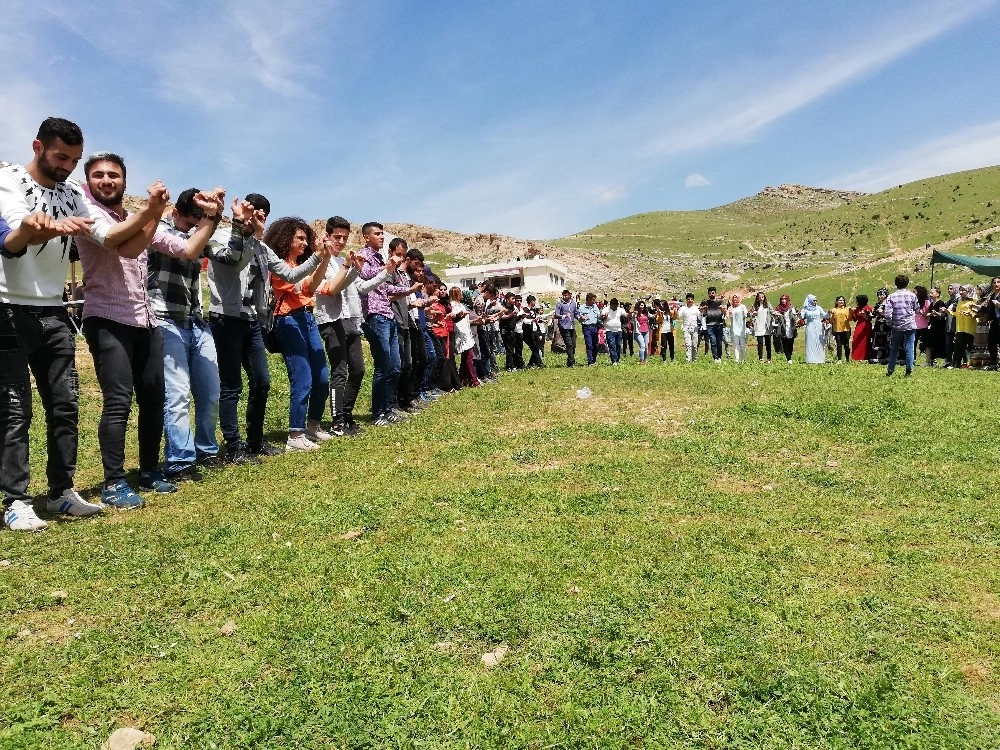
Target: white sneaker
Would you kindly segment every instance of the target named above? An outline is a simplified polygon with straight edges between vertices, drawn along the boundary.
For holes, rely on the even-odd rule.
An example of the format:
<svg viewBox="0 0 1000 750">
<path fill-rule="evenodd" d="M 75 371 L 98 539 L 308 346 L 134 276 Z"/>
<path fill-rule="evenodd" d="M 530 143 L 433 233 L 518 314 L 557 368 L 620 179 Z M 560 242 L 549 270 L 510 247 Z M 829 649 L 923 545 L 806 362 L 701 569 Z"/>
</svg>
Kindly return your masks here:
<svg viewBox="0 0 1000 750">
<path fill-rule="evenodd" d="M 73 488 L 65 489 L 59 498 L 47 500 L 47 511 L 54 513 L 59 513 L 79 517 L 87 517 L 95 515 L 102 511 L 102 505 L 89 502 L 82 498 Z"/>
<path fill-rule="evenodd" d="M 307 426 L 304 433 L 308 439 L 315 443 L 321 443 L 332 439 L 334 435 L 324 430 L 321 426 L 311 427 Z"/>
<path fill-rule="evenodd" d="M 290 435 L 286 442 L 286 451 L 293 452 L 298 452 L 318 450 L 320 446 L 308 438 L 305 433 L 298 433 L 294 435 Z"/>
<path fill-rule="evenodd" d="M 47 523 L 39 518 L 36 514 L 31 504 L 20 501 L 14 501 L 4 513 L 4 522 L 8 529 L 15 531 L 39 531 L 47 527 Z"/>
</svg>

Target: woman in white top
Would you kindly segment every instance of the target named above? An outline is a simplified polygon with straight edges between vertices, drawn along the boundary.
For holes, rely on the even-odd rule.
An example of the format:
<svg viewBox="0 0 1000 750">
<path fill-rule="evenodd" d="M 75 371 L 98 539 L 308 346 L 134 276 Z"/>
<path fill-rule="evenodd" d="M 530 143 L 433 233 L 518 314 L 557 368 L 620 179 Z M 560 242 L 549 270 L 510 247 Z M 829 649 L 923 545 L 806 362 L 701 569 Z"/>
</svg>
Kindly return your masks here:
<svg viewBox="0 0 1000 750">
<path fill-rule="evenodd" d="M 454 322 L 454 330 L 452 336 L 452 349 L 460 358 L 459 378 L 464 386 L 479 387 L 480 383 L 475 370 L 475 354 L 474 349 L 476 341 L 469 318 L 469 311 L 462 301 L 462 291 L 460 287 L 454 286 L 449 289 L 449 295 L 451 302 L 451 316 Z"/>
<path fill-rule="evenodd" d="M 746 361 L 747 351 L 747 329 L 748 311 L 739 294 L 733 294 L 731 298 L 731 304 L 727 312 L 727 317 L 731 333 L 733 352 L 733 357 L 736 362 Z"/>
<path fill-rule="evenodd" d="M 765 360 L 764 356 L 766 348 L 766 362 L 770 365 L 772 356 L 771 337 L 771 308 L 764 292 L 757 292 L 750 315 L 752 330 L 757 342 L 758 359 L 762 364 Z"/>
</svg>

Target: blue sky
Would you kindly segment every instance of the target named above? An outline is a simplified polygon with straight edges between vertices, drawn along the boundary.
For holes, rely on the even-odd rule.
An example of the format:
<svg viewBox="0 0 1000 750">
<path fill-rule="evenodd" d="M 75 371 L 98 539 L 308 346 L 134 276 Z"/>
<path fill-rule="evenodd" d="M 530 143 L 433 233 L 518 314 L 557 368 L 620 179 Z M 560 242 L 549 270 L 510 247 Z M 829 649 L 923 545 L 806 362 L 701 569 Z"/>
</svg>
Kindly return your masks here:
<svg viewBox="0 0 1000 750">
<path fill-rule="evenodd" d="M 256 0 L 105 2 L 7 0 L 0 37 L 0 62 L 6 95 L 0 113 L 0 159 L 25 162 L 39 121 L 52 114 L 73 119 L 85 130 L 86 151 L 115 150 L 129 163 L 129 191 L 140 195 L 154 179 L 163 179 L 175 194 L 186 187 L 224 185 L 232 195 L 259 191 L 271 198 L 274 214 L 408 222 L 467 232 L 495 232 L 530 238 L 555 238 L 630 214 L 653 210 L 709 208 L 784 182 L 873 191 L 923 177 L 1000 163 L 1000 68 L 997 64 L 1000 0 L 680 3 L 507 0 L 502 3 L 313 2 Z"/>
</svg>

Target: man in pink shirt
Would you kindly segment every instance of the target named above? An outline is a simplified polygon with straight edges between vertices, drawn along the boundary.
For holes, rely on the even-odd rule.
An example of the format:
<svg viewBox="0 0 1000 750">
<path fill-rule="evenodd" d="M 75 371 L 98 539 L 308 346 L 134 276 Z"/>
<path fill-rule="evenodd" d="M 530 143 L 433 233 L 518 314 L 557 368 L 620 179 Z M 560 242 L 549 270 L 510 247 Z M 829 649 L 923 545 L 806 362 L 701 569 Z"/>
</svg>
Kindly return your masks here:
<svg viewBox="0 0 1000 750">
<path fill-rule="evenodd" d="M 151 188 L 149 202 L 159 207 L 156 218 L 143 227 L 149 246 L 133 258 L 123 257 L 85 238 L 76 239 L 87 283 L 82 325 L 103 395 L 103 408 L 98 430 L 105 480 L 100 499 L 104 504 L 123 509 L 141 507 L 144 500 L 130 487 L 125 478 L 125 435 L 134 391 L 138 405 L 139 488 L 162 493 L 175 491 L 177 486 L 166 480 L 158 465 L 164 418 L 164 365 L 163 342 L 147 292 L 147 260 L 149 250 L 188 260 L 196 260 L 216 225 L 211 216 L 222 211 L 222 200 L 204 195 L 195 198 L 207 216 L 199 222 L 191 236 L 186 241 L 159 228 L 159 218 L 170 197 L 164 186 Z M 126 186 L 126 170 L 123 159 L 115 153 L 99 153 L 88 158 L 84 166 L 87 194 L 113 225 L 128 217 L 122 202 Z"/>
</svg>

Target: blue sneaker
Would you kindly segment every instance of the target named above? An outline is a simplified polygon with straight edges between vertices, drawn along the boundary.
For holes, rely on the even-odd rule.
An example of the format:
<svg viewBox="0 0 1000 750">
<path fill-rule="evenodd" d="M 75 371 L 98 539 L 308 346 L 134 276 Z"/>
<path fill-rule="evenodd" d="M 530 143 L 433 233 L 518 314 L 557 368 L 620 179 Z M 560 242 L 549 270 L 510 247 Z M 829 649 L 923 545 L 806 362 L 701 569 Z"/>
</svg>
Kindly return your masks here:
<svg viewBox="0 0 1000 750">
<path fill-rule="evenodd" d="M 138 485 L 141 490 L 152 491 L 163 494 L 176 492 L 178 488 L 176 484 L 167 480 L 164 473 L 158 469 L 151 472 L 141 473 Z"/>
<path fill-rule="evenodd" d="M 110 487 L 106 486 L 102 487 L 101 498 L 101 502 L 106 505 L 119 509 L 126 510 L 144 507 L 145 503 L 142 497 L 135 493 L 125 480 L 121 480 Z"/>
</svg>

